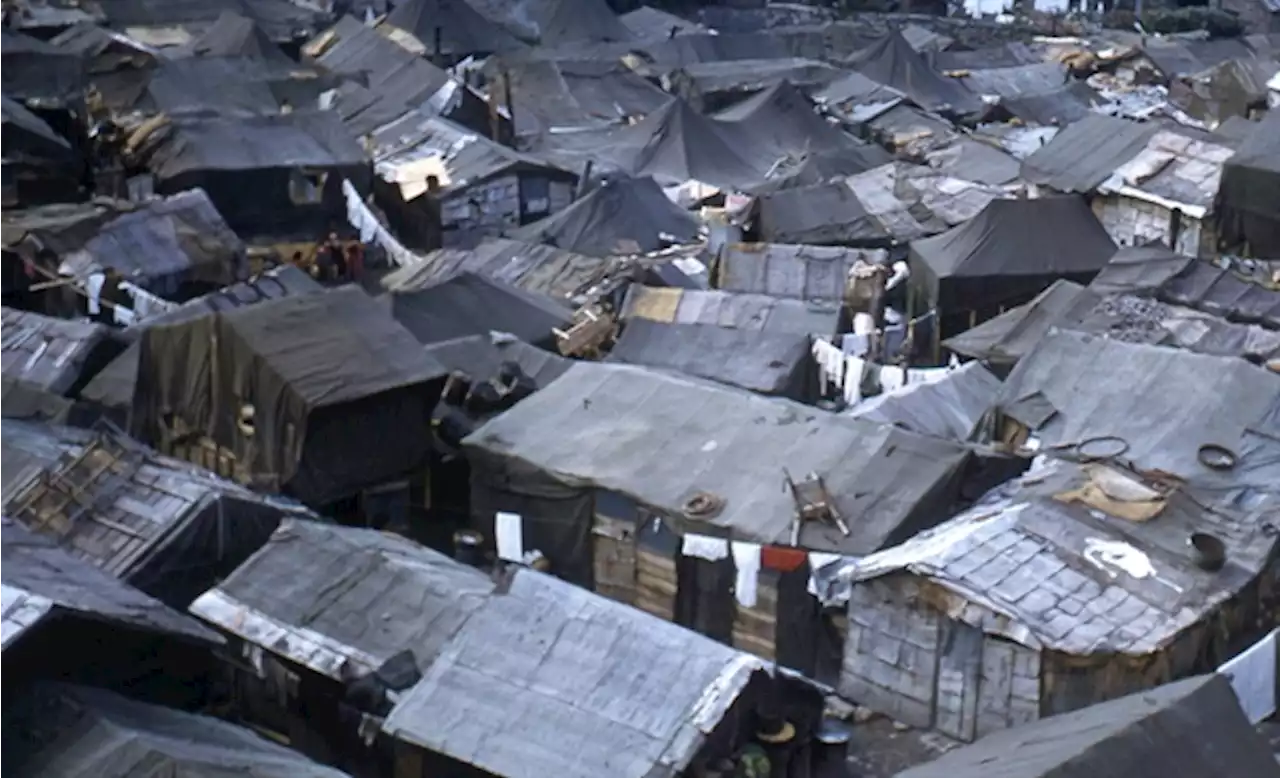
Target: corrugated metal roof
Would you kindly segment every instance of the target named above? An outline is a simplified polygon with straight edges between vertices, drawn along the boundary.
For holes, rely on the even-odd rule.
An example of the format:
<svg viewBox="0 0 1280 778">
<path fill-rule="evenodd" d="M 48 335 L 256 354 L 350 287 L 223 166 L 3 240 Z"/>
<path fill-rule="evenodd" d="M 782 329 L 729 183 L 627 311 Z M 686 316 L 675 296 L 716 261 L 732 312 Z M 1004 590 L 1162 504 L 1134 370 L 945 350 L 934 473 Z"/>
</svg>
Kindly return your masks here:
<svg viewBox="0 0 1280 778">
<path fill-rule="evenodd" d="M 386 720 L 383 729 L 392 736 L 453 757 L 497 776 L 541 775 L 568 778 L 669 778 L 681 774 L 763 662 L 671 623 L 530 570 L 518 570 L 507 593 L 492 595 L 466 622 Z"/>
<path fill-rule="evenodd" d="M 858 262 L 882 265 L 887 259 L 887 252 L 879 249 L 861 249 L 790 244 L 735 243 L 726 245 L 721 251 L 718 260 L 718 287 L 724 290 L 806 300 L 843 300 L 849 271 Z"/>
<path fill-rule="evenodd" d="M 837 329 L 840 313 L 839 302 L 807 301 L 717 290 L 696 290 L 634 285 L 629 291 L 621 314 L 624 319 L 637 318 L 667 323 L 712 325 L 728 328 L 832 337 Z"/>
<path fill-rule="evenodd" d="M 423 288 L 463 272 L 477 273 L 512 285 L 530 292 L 544 294 L 555 299 L 568 299 L 601 280 L 612 263 L 609 259 L 588 256 L 552 246 L 500 238 L 488 238 L 471 250 L 440 249 L 427 255 L 422 262 L 409 265 L 383 278 L 382 286 L 389 291 L 410 291 Z"/>
<path fill-rule="evenodd" d="M 959 80 L 973 92 L 983 95 L 991 95 L 1003 98 L 1016 98 L 1043 94 L 1061 89 L 1068 83 L 1066 66 L 1057 62 L 1040 63 L 972 71 Z"/>
<path fill-rule="evenodd" d="M 1163 204 L 1178 204 L 1193 218 L 1202 218 L 1210 210 L 1217 195 L 1224 164 L 1235 152 L 1231 148 L 1194 139 L 1167 131 L 1160 131 L 1151 135 L 1144 147 L 1117 167 L 1112 176 L 1100 186 L 1100 190 Z"/>
<path fill-rule="evenodd" d="M 66 394 L 80 379 L 96 349 L 108 336 L 107 328 L 96 323 L 59 319 L 6 307 L 2 309 L 4 336 L 1 348 L 3 375 L 40 387 L 56 394 Z"/>
<path fill-rule="evenodd" d="M 796 505 L 781 485 L 784 467 L 796 474 L 820 473 L 844 516 L 853 522 L 849 538 L 830 526 L 805 525 L 800 545 L 810 549 L 860 554 L 881 548 L 911 520 L 941 515 L 944 488 L 967 455 L 960 447 L 893 428 L 842 417 L 785 400 L 771 399 L 707 382 L 627 365 L 576 363 L 565 375 L 476 431 L 463 442 L 476 466 L 501 470 L 504 462 L 517 463 L 523 473 L 533 468 L 577 488 L 593 487 L 625 494 L 680 524 L 679 530 L 725 534 L 755 543 L 788 543 Z M 724 499 L 723 510 L 712 518 L 693 519 L 684 513 L 685 502 L 702 491 Z"/>
<path fill-rule="evenodd" d="M 995 403 L 1002 383 L 979 362 L 971 362 L 945 374 L 937 381 L 916 382 L 865 400 L 847 412 L 849 416 L 885 424 L 892 424 L 917 433 L 958 441 L 967 441 Z"/>
</svg>

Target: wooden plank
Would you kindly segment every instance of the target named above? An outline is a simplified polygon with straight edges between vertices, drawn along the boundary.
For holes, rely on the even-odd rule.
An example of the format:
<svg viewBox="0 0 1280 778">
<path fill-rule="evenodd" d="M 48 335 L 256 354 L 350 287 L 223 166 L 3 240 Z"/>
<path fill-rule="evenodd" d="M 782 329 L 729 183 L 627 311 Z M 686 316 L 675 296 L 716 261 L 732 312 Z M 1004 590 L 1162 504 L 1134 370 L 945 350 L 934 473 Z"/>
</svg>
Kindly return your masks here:
<svg viewBox="0 0 1280 778">
<path fill-rule="evenodd" d="M 776 629 L 777 591 L 775 587 L 761 582 L 757 589 L 757 604 L 749 608 L 743 606 L 735 601 L 735 609 L 732 640 L 734 647 L 772 661 L 776 656 Z"/>
<path fill-rule="evenodd" d="M 597 593 L 619 602 L 630 605 L 635 602 L 637 585 L 636 552 L 633 523 L 595 514 L 593 529 L 593 553 L 595 588 Z"/>
<path fill-rule="evenodd" d="M 635 606 L 651 614 L 668 621 L 674 621 L 674 606 L 677 589 L 675 562 L 639 547 L 636 551 L 636 577 Z"/>
</svg>

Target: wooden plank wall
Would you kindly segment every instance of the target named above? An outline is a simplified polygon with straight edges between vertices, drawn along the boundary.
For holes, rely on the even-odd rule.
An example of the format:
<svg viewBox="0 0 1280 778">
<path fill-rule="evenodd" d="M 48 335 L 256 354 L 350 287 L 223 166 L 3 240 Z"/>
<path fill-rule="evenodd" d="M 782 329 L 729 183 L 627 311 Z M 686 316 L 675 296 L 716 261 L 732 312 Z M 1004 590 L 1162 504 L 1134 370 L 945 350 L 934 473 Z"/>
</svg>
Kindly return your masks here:
<svg viewBox="0 0 1280 778">
<path fill-rule="evenodd" d="M 594 515 L 593 538 L 593 556 L 595 591 L 604 596 L 628 605 L 635 604 L 637 588 L 637 559 L 634 523 L 597 514 Z"/>
<path fill-rule="evenodd" d="M 634 605 L 640 609 L 667 621 L 674 621 L 674 607 L 677 590 L 677 576 L 674 558 L 666 558 L 651 550 L 641 546 L 636 549 L 636 592 Z"/>
<path fill-rule="evenodd" d="M 777 589 L 775 584 L 766 582 L 762 576 L 757 587 L 757 601 L 755 606 L 748 608 L 734 601 L 735 611 L 733 627 L 733 643 L 734 647 L 771 661 L 776 660 L 776 637 Z"/>
</svg>

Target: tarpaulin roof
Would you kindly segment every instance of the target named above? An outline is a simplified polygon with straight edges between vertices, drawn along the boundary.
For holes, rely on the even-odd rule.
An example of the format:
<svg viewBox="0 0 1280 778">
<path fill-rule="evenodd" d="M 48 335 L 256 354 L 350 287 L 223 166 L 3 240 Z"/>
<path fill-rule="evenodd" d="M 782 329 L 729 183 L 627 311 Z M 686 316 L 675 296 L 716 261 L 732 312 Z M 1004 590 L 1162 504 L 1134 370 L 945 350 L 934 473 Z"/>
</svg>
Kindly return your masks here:
<svg viewBox="0 0 1280 778">
<path fill-rule="evenodd" d="M 315 33 L 324 14 L 284 0 L 98 0 L 96 4 L 107 16 L 106 26 L 117 29 L 141 28 L 138 37 L 144 37 L 146 28 L 160 28 L 167 33 L 170 28 L 177 28 L 196 33 L 214 23 L 223 12 L 230 10 L 253 19 L 274 41 L 287 42 Z"/>
<path fill-rule="evenodd" d="M 1274 776 L 1279 774 L 1274 756 L 1244 715 L 1228 680 L 1218 673 L 1188 679 L 994 733 L 969 746 L 947 752 L 934 761 L 899 773 L 898 778 L 1101 778 L 1120 774 L 1137 778 L 1227 778 L 1234 775 Z"/>
<path fill-rule="evenodd" d="M 674 92 L 676 86 L 691 86 L 696 94 L 703 97 L 714 96 L 724 100 L 738 98 L 755 91 L 769 88 L 783 81 L 802 86 L 807 90 L 819 88 L 840 78 L 845 72 L 821 61 L 795 57 L 780 59 L 761 59 L 700 62 L 682 66 L 666 75 L 670 88 Z"/>
<path fill-rule="evenodd" d="M 43 101 L 55 106 L 80 100 L 85 86 L 86 62 L 78 53 L 66 50 L 29 36 L 11 31 L 7 26 L 0 29 L 0 58 L 3 66 L 0 70 L 0 88 L 7 97 L 23 101 Z"/>
<path fill-rule="evenodd" d="M 526 291 L 489 277 L 464 271 L 438 283 L 415 291 L 393 292 L 390 299 L 392 315 L 423 344 L 431 344 L 466 336 L 499 332 L 509 333 L 528 343 L 553 348 L 556 341 L 553 329 L 566 327 L 572 319 L 572 312 L 549 297 Z"/>
<path fill-rule="evenodd" d="M 701 25 L 665 11 L 642 4 L 641 7 L 621 15 L 620 20 L 639 39 L 659 39 L 669 37 L 674 29 L 677 34 L 683 34 L 705 32 L 705 28 Z"/>
<path fill-rule="evenodd" d="M 926 153 L 925 157 L 930 167 L 956 179 L 994 186 L 1009 184 L 1019 178 L 1021 165 L 1018 160 L 1003 150 L 990 144 L 965 137 L 950 145 Z"/>
<path fill-rule="evenodd" d="M 593 488 L 621 493 L 660 512 L 680 532 L 714 533 L 758 543 L 788 543 L 796 508 L 791 495 L 778 487 L 784 471 L 821 474 L 842 515 L 852 518 L 849 537 L 824 524 L 806 522 L 798 545 L 811 549 L 863 555 L 887 545 L 945 513 L 947 487 L 968 454 L 958 445 L 859 420 L 845 418 L 787 400 L 769 398 L 695 378 L 628 365 L 579 362 L 556 381 L 481 427 L 463 442 L 470 458 L 516 479 L 536 472 L 540 483 L 549 476 L 575 488 Z M 722 510 L 712 517 L 686 515 L 686 501 L 703 492 L 724 500 Z"/>
<path fill-rule="evenodd" d="M 1055 196 L 1035 199 L 1000 199 L 991 201 L 976 218 L 943 234 L 912 242 L 910 255 L 916 268 L 931 277 L 939 304 L 949 307 L 957 303 L 976 306 L 978 300 L 963 292 L 957 281 L 969 281 L 977 285 L 972 291 L 976 297 L 1004 294 L 994 289 L 979 293 L 987 283 L 999 288 L 998 280 L 1043 279 L 1046 285 L 1056 277 L 1071 276 L 1087 280 L 1109 262 L 1117 247 L 1083 198 L 1075 196 Z"/>
<path fill-rule="evenodd" d="M 898 426 L 909 431 L 955 441 L 967 441 L 995 404 L 1001 385 L 1001 381 L 979 362 L 971 362 L 947 373 L 936 381 L 909 383 L 905 386 L 864 400 L 846 413 L 852 417 Z"/>
<path fill-rule="evenodd" d="M 42 683 L 25 692 L 26 698 L 6 707 L 6 725 L 14 728 L 12 742 L 6 745 L 6 759 L 12 758 L 10 770 L 31 778 L 59 778 L 76 775 L 93 775 L 99 778 L 129 778 L 146 774 L 180 776 L 187 778 L 219 778 L 232 775 L 251 775 L 257 778 L 347 778 L 347 773 L 312 761 L 300 753 L 266 739 L 251 730 L 215 718 L 139 702 L 103 690 Z"/>
<path fill-rule="evenodd" d="M 756 229 L 761 240 L 769 242 L 820 245 L 887 245 L 892 237 L 880 221 L 866 211 L 852 189 L 843 180 L 806 187 L 790 188 L 758 197 L 755 206 Z"/>
<path fill-rule="evenodd" d="M 269 38 L 253 19 L 232 10 L 226 10 L 221 13 L 212 25 L 190 44 L 189 51 L 196 56 L 237 57 L 297 65 Z"/>
<path fill-rule="evenodd" d="M 1080 121 L 1093 114 L 1093 108 L 1099 101 L 1097 94 L 1084 83 L 1079 81 L 1074 81 L 1068 85 L 1056 90 L 1046 92 L 1002 99 L 1001 106 L 1013 116 L 1029 124 L 1064 126 Z"/>
<path fill-rule="evenodd" d="M 229 114 L 276 114 L 286 104 L 298 107 L 315 105 L 323 92 L 340 84 L 339 77 L 283 59 L 256 59 L 238 56 L 203 56 L 161 61 L 157 66 L 144 71 L 122 70 L 96 78 L 95 83 L 109 108 L 120 113 L 166 113 L 170 115 L 203 112 Z"/>
<path fill-rule="evenodd" d="M 881 146 L 865 143 L 856 143 L 843 148 L 803 154 L 799 160 L 781 165 L 775 170 L 771 178 L 753 191 L 761 194 L 794 188 L 814 186 L 861 173 L 891 162 L 892 158 Z"/>
<path fill-rule="evenodd" d="M 498 376 L 503 365 L 510 362 L 518 365 L 526 376 L 538 388 L 546 385 L 569 369 L 572 364 L 571 360 L 501 333 L 489 333 L 481 335 L 472 335 L 426 345 L 426 349 L 429 355 L 450 371 L 460 371 L 475 381 L 485 381 Z"/>
<path fill-rule="evenodd" d="M 514 36 L 499 24 L 483 16 L 465 0 L 408 0 L 398 4 L 386 18 L 386 23 L 412 34 L 425 46 L 428 53 L 435 53 L 437 30 L 442 54 L 458 56 L 490 54 L 524 46 Z"/>
<path fill-rule="evenodd" d="M 759 147 L 772 149 L 779 155 L 858 148 L 859 143 L 846 133 L 829 124 L 817 114 L 813 103 L 790 81 L 784 80 L 718 114 L 716 118 L 738 125 L 749 131 Z"/>
<path fill-rule="evenodd" d="M 1160 128 L 1159 124 L 1134 122 L 1127 119 L 1098 114 L 1091 115 L 1063 129 L 1047 144 L 1023 161 L 1021 174 L 1028 182 L 1044 185 L 1060 192 L 1089 194 L 1116 171 L 1120 166 L 1134 158 Z"/>
<path fill-rule="evenodd" d="M 737 329 L 701 324 L 668 324 L 640 318 L 628 321 L 607 361 L 667 369 L 764 394 L 802 400 L 812 367 L 809 336 L 805 334 L 772 333 L 763 330 Z"/>
<path fill-rule="evenodd" d="M 634 39 L 632 33 L 620 20 L 605 0 L 520 0 L 509 13 L 517 19 L 531 21 L 542 46 L 557 46 L 569 43 L 627 41 Z"/>
<path fill-rule="evenodd" d="M 997 404 L 1000 412 L 1025 424 L 1044 447 L 1070 445 L 1102 436 L 1117 437 L 1127 444 L 1123 457 L 1141 472 L 1163 471 L 1213 493 L 1214 502 L 1240 497 L 1230 491 L 1247 489 L 1270 493 L 1280 492 L 1280 437 L 1274 435 L 1280 414 L 1280 381 L 1264 368 L 1233 356 L 1213 356 L 1160 346 L 1134 344 L 1066 330 L 1051 330 L 1017 365 L 1006 381 Z M 1200 459 L 1199 447 L 1211 443 L 1227 447 L 1237 455 L 1235 467 L 1223 470 L 1207 469 Z"/>
<path fill-rule="evenodd" d="M 1088 294 L 1086 287 L 1071 281 L 1059 279 L 1030 302 L 1016 307 L 946 340 L 942 344 L 953 353 L 997 364 L 1012 364 L 1031 351 L 1052 327 L 1097 303 L 1101 297 Z"/>
<path fill-rule="evenodd" d="M 216 171 L 238 171 L 303 167 L 328 170 L 369 166 L 368 156 L 335 112 L 329 111 L 298 112 L 284 114 L 247 116 L 188 116 L 172 118 L 167 126 L 156 132 L 160 137 L 149 140 L 146 156 L 150 169 L 161 181 L 189 173 Z"/>
<path fill-rule="evenodd" d="M 57 133 L 45 122 L 20 103 L 4 95 L 0 99 L 0 119 L 3 125 L 3 153 L 5 161 L 31 159 L 42 159 L 70 161 L 74 158 L 68 141 Z"/>
<path fill-rule="evenodd" d="M 699 114 L 684 100 L 676 98 L 631 128 L 629 133 L 642 139 L 643 144 L 629 166 L 634 175 L 649 176 L 672 183 L 691 181 L 727 188 L 742 188 L 763 180 L 767 170 L 774 160 L 767 157 L 768 152 L 760 146 L 752 130 L 739 124 L 729 124 Z"/>
<path fill-rule="evenodd" d="M 660 249 L 668 242 L 663 236 L 670 236 L 678 243 L 692 242 L 700 236 L 700 227 L 692 215 L 672 202 L 652 178 L 613 179 L 602 184 L 557 213 L 513 232 L 511 237 L 541 243 L 594 256 L 608 256 Z"/>
<path fill-rule="evenodd" d="M 219 635 L 185 614 L 174 610 L 60 547 L 54 540 L 34 533 L 15 521 L 3 519 L 3 566 L 3 645 L 5 649 L 46 616 L 63 611 L 91 621 L 104 621 L 117 626 L 172 636 L 181 639 L 210 644 L 223 643 Z"/>
<path fill-rule="evenodd" d="M 918 52 L 896 31 L 891 31 L 875 44 L 849 58 L 846 64 L 877 82 L 894 88 L 905 94 L 922 107 L 932 110 L 944 110 L 963 115 L 979 112 L 982 107 L 981 99 L 957 81 L 943 76 L 931 66 L 924 55 Z"/>
<path fill-rule="evenodd" d="M 256 304 L 283 297 L 320 291 L 322 287 L 304 271 L 292 265 L 285 265 L 268 271 L 264 274 L 188 301 L 172 311 L 144 319 L 124 331 L 124 337 L 136 338 L 125 349 L 85 385 L 79 394 L 80 398 L 109 409 L 121 410 L 127 413 L 135 393 L 141 347 L 139 341 L 143 332 L 151 326 L 188 321 L 216 311 Z"/>
<path fill-rule="evenodd" d="M 1215 209 L 1221 238 L 1229 244 L 1240 243 L 1247 244 L 1253 256 L 1280 257 L 1280 110 L 1272 110 L 1224 165 Z"/>
</svg>

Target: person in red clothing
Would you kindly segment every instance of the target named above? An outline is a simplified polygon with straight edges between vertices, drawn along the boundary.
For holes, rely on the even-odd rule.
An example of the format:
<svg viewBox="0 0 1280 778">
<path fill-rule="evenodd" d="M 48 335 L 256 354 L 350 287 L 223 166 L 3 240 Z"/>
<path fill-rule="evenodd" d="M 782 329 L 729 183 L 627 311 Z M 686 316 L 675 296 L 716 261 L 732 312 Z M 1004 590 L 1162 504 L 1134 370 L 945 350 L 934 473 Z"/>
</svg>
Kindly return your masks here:
<svg viewBox="0 0 1280 778">
<path fill-rule="evenodd" d="M 357 241 L 353 241 L 348 244 L 346 252 L 347 256 L 346 267 L 349 280 L 358 281 L 363 274 L 364 246 Z"/>
</svg>

